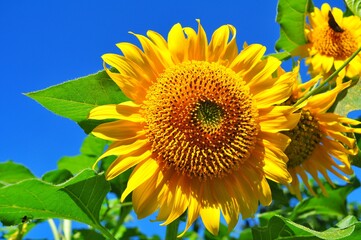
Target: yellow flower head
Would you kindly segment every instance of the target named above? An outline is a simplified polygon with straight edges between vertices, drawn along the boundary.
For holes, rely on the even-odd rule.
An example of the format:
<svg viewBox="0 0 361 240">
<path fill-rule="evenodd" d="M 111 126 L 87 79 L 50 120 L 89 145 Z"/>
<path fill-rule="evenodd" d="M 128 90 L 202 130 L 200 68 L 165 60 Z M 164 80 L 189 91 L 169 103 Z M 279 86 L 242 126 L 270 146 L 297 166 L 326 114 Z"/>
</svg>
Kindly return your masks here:
<svg viewBox="0 0 361 240">
<path fill-rule="evenodd" d="M 338 85 L 330 91 L 312 96 L 303 103 L 301 110 L 301 117 L 297 126 L 292 130 L 286 133 L 292 140 L 290 144 L 285 151 L 289 159 L 287 164 L 289 172 L 292 176 L 292 182 L 288 186 L 291 193 L 296 195 L 298 199 L 302 199 L 298 177 L 299 175 L 306 187 L 313 196 L 315 193 L 308 182 L 308 174 L 312 176 L 322 191 L 323 195 L 327 196 L 326 190 L 320 179 L 321 174 L 333 187 L 334 185 L 328 174 L 329 171 L 341 179 L 348 181 L 347 175 L 351 175 L 353 172 L 350 165 L 349 156 L 357 154 L 358 149 L 355 143 L 355 139 L 351 136 L 354 132 L 361 133 L 361 128 L 353 128 L 348 125 L 358 125 L 360 122 L 328 112 L 327 111 L 335 101 L 337 96 L 341 91 L 349 86 L 350 82 Z M 295 82 L 291 103 L 295 102 L 309 91 L 319 79 L 319 76 L 307 82 L 299 85 Z"/>
<path fill-rule="evenodd" d="M 122 202 L 132 191 L 133 207 L 139 218 L 146 217 L 159 209 L 157 220 L 164 221 L 164 225 L 171 223 L 187 210 L 188 216 L 185 232 L 197 218 L 201 217 L 207 229 L 214 234 L 218 233 L 221 212 L 231 230 L 237 224 L 240 212 L 244 218 L 252 216 L 257 211 L 258 201 L 267 206 L 271 201 L 271 193 L 266 177 L 277 182 L 287 183 L 291 181 L 286 164 L 287 158 L 283 152 L 289 142 L 289 138 L 278 132 L 288 130 L 295 126 L 299 119 L 299 114 L 292 114 L 293 108 L 288 106 L 276 106 L 290 97 L 294 80 L 297 76 L 297 72 L 284 73 L 280 67 L 280 61 L 274 58 L 262 59 L 266 47 L 259 45 L 246 46 L 239 54 L 236 42 L 236 29 L 230 25 L 224 25 L 217 29 L 208 44 L 206 33 L 198 20 L 198 32 L 189 27 L 183 27 L 179 24 L 174 25 L 170 31 L 166 40 L 159 34 L 153 31 L 148 31 L 146 36 L 134 34 L 139 40 L 143 50 L 129 43 L 121 43 L 117 44 L 124 56 L 113 54 L 103 54 L 103 61 L 113 67 L 118 71 L 106 70 L 109 75 L 132 101 L 114 105 L 99 106 L 92 110 L 89 117 L 93 119 L 118 119 L 112 122 L 101 124 L 92 131 L 94 135 L 114 142 L 100 159 L 110 155 L 118 156 L 106 172 L 107 179 L 112 179 L 130 168 L 135 167 L 129 179 L 128 185 L 121 198 Z"/>
<path fill-rule="evenodd" d="M 343 13 L 340 9 L 336 8 L 331 9 L 328 3 L 324 3 L 320 10 L 316 7 L 314 8 L 314 12 L 310 13 L 309 20 L 310 24 L 306 29 L 306 35 L 309 43 L 308 46 L 308 57 L 305 62 L 310 66 L 310 72 L 314 75 L 320 74 L 327 75 L 340 67 L 361 45 L 361 21 L 359 17 L 353 16 L 343 17 Z M 361 75 L 361 52 L 338 74 L 342 79 L 345 75 L 350 78 Z"/>
</svg>

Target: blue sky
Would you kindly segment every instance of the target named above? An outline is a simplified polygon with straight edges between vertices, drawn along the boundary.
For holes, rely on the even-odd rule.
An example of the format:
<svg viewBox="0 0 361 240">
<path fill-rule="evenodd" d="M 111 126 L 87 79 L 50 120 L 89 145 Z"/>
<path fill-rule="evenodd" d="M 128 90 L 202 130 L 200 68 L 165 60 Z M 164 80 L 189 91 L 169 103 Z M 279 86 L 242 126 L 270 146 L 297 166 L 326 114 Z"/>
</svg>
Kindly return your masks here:
<svg viewBox="0 0 361 240">
<path fill-rule="evenodd" d="M 120 53 L 114 44 L 125 41 L 137 44 L 136 38 L 128 33 L 130 31 L 144 35 L 148 29 L 158 31 L 165 37 L 172 25 L 179 22 L 184 26 L 198 27 L 195 19 L 200 19 L 208 35 L 223 24 L 233 24 L 237 30 L 237 41 L 240 46 L 245 42 L 265 44 L 268 53 L 274 52 L 274 44 L 279 36 L 279 27 L 275 21 L 277 1 L 264 0 L 242 1 L 238 0 L 226 1 L 199 1 L 189 0 L 173 2 L 169 1 L 123 1 L 119 0 L 95 1 L 66 0 L 48 1 L 44 0 L 32 1 L 18 0 L 20 1 L 0 1 L 0 79 L 3 91 L 0 95 L 2 136 L 0 140 L 0 161 L 13 160 L 27 166 L 39 177 L 48 171 L 56 168 L 57 161 L 63 156 L 77 155 L 85 135 L 80 127 L 72 121 L 53 114 L 31 99 L 26 97 L 22 93 L 38 90 L 98 71 L 102 69 L 101 55 L 108 52 Z M 328 1 L 333 6 L 343 7 L 343 0 Z M 353 200 L 361 195 L 361 190 L 357 190 L 352 196 Z M 316 6 L 321 6 L 322 1 L 314 1 Z M 36 237 L 41 237 L 41 231 L 37 231 Z M 157 227 L 158 223 L 152 223 L 151 227 Z"/>
</svg>

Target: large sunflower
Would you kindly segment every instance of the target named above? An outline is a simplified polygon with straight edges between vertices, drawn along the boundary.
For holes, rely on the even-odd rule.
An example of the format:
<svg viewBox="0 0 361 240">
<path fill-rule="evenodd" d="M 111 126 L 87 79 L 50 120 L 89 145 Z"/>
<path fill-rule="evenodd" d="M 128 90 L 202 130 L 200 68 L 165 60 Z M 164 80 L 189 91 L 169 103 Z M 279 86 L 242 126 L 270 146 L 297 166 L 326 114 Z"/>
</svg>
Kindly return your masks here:
<svg viewBox="0 0 361 240">
<path fill-rule="evenodd" d="M 302 198 L 300 190 L 299 176 L 311 194 L 316 195 L 308 181 L 308 174 L 311 175 L 321 189 L 323 195 L 327 196 L 326 190 L 320 178 L 321 174 L 333 187 L 334 185 L 328 174 L 329 171 L 341 179 L 348 181 L 348 176 L 353 173 L 349 159 L 349 155 L 355 155 L 359 151 L 352 133 L 361 133 L 361 128 L 353 128 L 349 126 L 360 124 L 360 122 L 327 111 L 335 101 L 338 94 L 350 85 L 350 81 L 339 85 L 333 89 L 323 93 L 315 95 L 307 99 L 303 104 L 301 111 L 301 117 L 297 126 L 292 130 L 286 133 L 292 140 L 290 144 L 285 151 L 289 159 L 287 164 L 289 172 L 292 176 L 292 183 L 287 185 L 291 193 L 296 195 L 298 199 Z M 295 82 L 292 96 L 288 102 L 292 104 L 307 93 L 317 82 L 317 77 L 301 85 Z"/>
<path fill-rule="evenodd" d="M 295 126 L 299 119 L 299 114 L 292 114 L 293 108 L 288 106 L 276 106 L 290 97 L 294 80 L 297 76 L 297 72 L 285 73 L 280 67 L 280 61 L 274 58 L 262 59 L 266 48 L 258 44 L 248 46 L 239 54 L 236 42 L 236 29 L 230 25 L 221 26 L 214 32 L 209 44 L 204 30 L 198 21 L 198 32 L 191 28 L 175 24 L 169 32 L 167 41 L 159 34 L 153 31 L 148 31 L 146 36 L 134 34 L 139 40 L 143 50 L 129 43 L 117 44 L 124 56 L 113 54 L 103 54 L 103 61 L 117 70 L 116 72 L 105 68 L 109 75 L 132 101 L 97 107 L 91 111 L 89 119 L 118 119 L 112 122 L 101 124 L 92 131 L 94 135 L 114 142 L 99 159 L 112 155 L 118 156 L 106 172 L 106 179 L 112 179 L 130 168 L 135 167 L 129 179 L 128 185 L 121 198 L 122 202 L 132 191 L 133 207 L 139 218 L 146 217 L 159 209 L 157 220 L 164 221 L 164 225 L 171 223 L 187 210 L 188 214 L 185 232 L 196 219 L 200 215 L 207 229 L 214 234 L 218 233 L 221 211 L 231 230 L 235 227 L 241 212 L 243 218 L 252 216 L 258 208 L 258 201 L 267 206 L 271 201 L 271 193 L 266 177 L 277 182 L 286 183 L 291 181 L 286 164 L 287 158 L 283 152 L 289 142 L 289 138 L 278 132 L 288 130 Z"/>
<path fill-rule="evenodd" d="M 319 10 L 316 6 L 314 12 L 310 13 L 309 18 L 310 25 L 306 26 L 306 35 L 309 43 L 306 63 L 310 65 L 310 72 L 314 75 L 320 74 L 327 75 L 339 68 L 361 45 L 361 21 L 359 17 L 353 16 L 343 17 L 343 12 L 337 8 L 332 8 L 325 2 Z M 361 75 L 361 52 L 338 74 L 342 79 L 345 75 L 350 78 Z"/>
</svg>

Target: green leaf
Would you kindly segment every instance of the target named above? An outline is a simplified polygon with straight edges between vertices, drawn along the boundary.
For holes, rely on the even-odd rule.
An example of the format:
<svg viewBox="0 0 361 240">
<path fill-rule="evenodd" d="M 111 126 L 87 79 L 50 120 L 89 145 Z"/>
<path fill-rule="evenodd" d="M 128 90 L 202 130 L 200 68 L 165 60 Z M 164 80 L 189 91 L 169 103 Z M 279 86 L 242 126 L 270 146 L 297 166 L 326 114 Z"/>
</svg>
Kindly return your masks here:
<svg viewBox="0 0 361 240">
<path fill-rule="evenodd" d="M 264 58 L 272 56 L 270 57 L 274 57 L 281 61 L 289 59 L 291 56 L 292 55 L 288 52 L 276 52 L 278 53 L 274 53 L 266 55 Z"/>
<path fill-rule="evenodd" d="M 99 211 L 103 200 L 110 189 L 109 184 L 105 179 L 103 175 L 97 175 L 94 171 L 86 170 L 62 184 L 55 185 L 36 179 L 30 179 L 11 185 L 0 188 L 0 221 L 5 225 L 13 225 L 20 224 L 23 217 L 28 216 L 34 219 L 38 219 L 57 218 L 74 220 L 80 222 L 90 225 L 101 230 L 102 227 L 99 222 Z"/>
<path fill-rule="evenodd" d="M 359 0 L 345 0 L 345 2 L 349 10 L 351 10 L 351 12 L 355 15 L 359 17 L 361 17 L 361 1 Z"/>
<path fill-rule="evenodd" d="M 349 112 L 356 110 L 360 110 L 361 108 L 360 94 L 361 90 L 361 82 L 359 78 L 352 86 L 345 91 L 341 92 L 342 95 L 340 100 L 338 100 L 337 104 L 333 112 L 342 116 L 347 116 Z"/>
<path fill-rule="evenodd" d="M 7 162 L 0 163 L 0 187 L 6 185 L 18 182 L 27 179 L 31 178 L 35 178 L 35 177 L 31 172 L 29 169 L 22 165 L 11 161 L 7 161 Z"/>
<path fill-rule="evenodd" d="M 88 126 L 87 117 L 90 110 L 99 105 L 112 104 L 117 104 L 128 100 L 128 99 L 119 88 L 107 74 L 104 70 L 100 72 L 73 80 L 38 91 L 25 94 L 38 102 L 46 108 L 54 113 L 78 122 L 82 128 L 89 132 L 93 126 Z"/>
<path fill-rule="evenodd" d="M 85 139 L 80 150 L 80 154 L 76 156 L 70 156 L 62 157 L 58 162 L 58 169 L 68 169 L 71 173 L 75 174 L 87 168 L 92 168 L 93 165 L 98 158 L 103 152 L 106 145 L 107 145 L 107 141 L 97 138 L 92 135 L 88 135 Z"/>
<path fill-rule="evenodd" d="M 133 170 L 133 168 L 127 170 L 115 178 L 111 180 L 110 179 L 111 188 L 111 192 L 115 193 L 116 194 L 118 198 L 120 198 L 124 190 L 126 189 L 128 180 Z M 106 171 L 114 160 L 116 159 L 116 156 L 109 156 L 101 160 L 100 167 L 100 171 Z M 125 199 L 125 202 L 131 201 L 131 195 L 127 195 L 129 196 Z"/>
<path fill-rule="evenodd" d="M 253 240 L 252 229 L 250 228 L 245 228 L 247 229 L 242 229 L 241 233 L 240 234 L 238 239 L 241 240 Z"/>
<path fill-rule="evenodd" d="M 298 47 L 307 43 L 304 31 L 305 27 L 305 21 L 306 15 L 308 11 L 312 6 L 312 2 L 309 0 L 300 0 L 296 1 L 288 0 L 279 0 L 277 10 L 277 21 L 280 25 L 280 37 L 276 43 L 276 48 L 279 52 L 281 49 L 290 53 Z"/>
<path fill-rule="evenodd" d="M 254 239 L 260 239 L 264 240 L 273 239 L 315 239 L 315 237 L 319 239 L 347 239 L 358 239 L 361 233 L 361 223 L 353 216 L 348 216 L 342 220 L 334 227 L 321 232 L 313 230 L 302 225 L 295 223 L 288 219 L 281 216 L 275 216 L 271 218 L 271 219 L 267 227 L 259 227 L 253 228 L 253 235 Z"/>
<path fill-rule="evenodd" d="M 53 184 L 60 184 L 64 182 L 73 177 L 73 175 L 69 170 L 65 169 L 59 169 L 51 171 L 50 171 L 46 173 L 42 176 L 42 180 Z"/>
<path fill-rule="evenodd" d="M 303 218 L 306 222 L 310 222 L 308 218 L 313 216 L 318 217 L 322 216 L 339 218 L 347 215 L 347 209 L 346 200 L 348 195 L 354 190 L 360 186 L 360 181 L 356 178 L 351 178 L 350 183 L 344 186 L 337 186 L 336 188 L 332 188 L 329 184 L 325 183 L 324 185 L 328 193 L 328 197 L 321 195 L 316 197 L 312 197 L 305 199 L 298 204 L 295 208 L 290 217 L 291 220 L 295 220 L 299 221 Z"/>
<path fill-rule="evenodd" d="M 108 142 L 102 139 L 96 137 L 92 135 L 88 135 L 84 140 L 84 141 L 80 149 L 81 154 L 84 155 L 88 156 L 99 157 L 104 151 L 104 149 Z"/>
<path fill-rule="evenodd" d="M 120 235 L 118 239 L 138 239 L 143 240 L 147 239 L 151 240 L 154 239 L 158 239 L 153 237 L 151 238 L 149 238 L 138 229 L 140 228 L 133 227 L 129 227 L 127 228 L 123 226 L 122 230 L 122 234 Z"/>
<path fill-rule="evenodd" d="M 105 240 L 106 238 L 102 235 L 94 230 L 88 229 L 82 229 L 78 230 L 74 230 L 74 235 L 73 233 L 72 239 L 77 240 L 89 240 L 87 239 L 96 240 Z"/>
</svg>

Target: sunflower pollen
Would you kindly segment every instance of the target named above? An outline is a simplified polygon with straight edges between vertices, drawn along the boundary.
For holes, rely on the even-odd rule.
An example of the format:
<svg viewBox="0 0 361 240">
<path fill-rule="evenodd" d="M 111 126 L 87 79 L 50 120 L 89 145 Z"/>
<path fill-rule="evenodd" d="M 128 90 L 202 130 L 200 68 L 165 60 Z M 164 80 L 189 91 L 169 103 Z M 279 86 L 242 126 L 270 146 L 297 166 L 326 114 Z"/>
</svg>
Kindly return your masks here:
<svg viewBox="0 0 361 240">
<path fill-rule="evenodd" d="M 299 122 L 297 126 L 292 130 L 288 132 L 283 133 L 290 137 L 292 141 L 291 141 L 290 145 L 286 148 L 285 152 L 289 159 L 287 164 L 288 168 L 293 168 L 300 165 L 310 157 L 313 152 L 315 148 L 320 142 L 322 137 L 318 122 L 317 121 L 308 110 L 302 110 L 301 117 Z"/>
<path fill-rule="evenodd" d="M 147 123 L 148 139 L 150 140 L 155 158 L 167 168 L 171 168 L 182 174 L 204 180 L 208 178 L 221 177 L 240 166 L 249 156 L 251 151 L 254 147 L 259 128 L 257 121 L 258 114 L 248 89 L 242 79 L 230 69 L 219 64 L 200 61 L 183 62 L 183 63 L 167 69 L 160 75 L 155 83 L 150 87 L 144 103 L 142 112 Z"/>
</svg>

